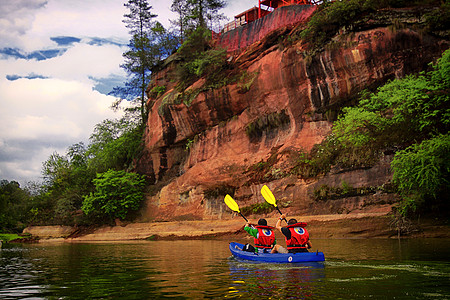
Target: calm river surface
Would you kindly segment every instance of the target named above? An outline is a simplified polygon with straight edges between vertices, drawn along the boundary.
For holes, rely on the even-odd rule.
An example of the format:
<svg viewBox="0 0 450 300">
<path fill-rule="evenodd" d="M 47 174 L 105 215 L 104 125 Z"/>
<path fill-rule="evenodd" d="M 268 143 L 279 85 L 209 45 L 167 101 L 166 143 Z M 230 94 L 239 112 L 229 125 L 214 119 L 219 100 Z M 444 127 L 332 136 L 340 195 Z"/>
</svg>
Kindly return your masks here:
<svg viewBox="0 0 450 300">
<path fill-rule="evenodd" d="M 228 249 L 228 241 L 218 240 L 156 241 L 117 243 L 110 243 L 12 244 L 4 245 L 0 253 L 0 299 L 151 299 L 174 298 L 179 299 L 232 298 L 255 299 L 357 299 L 365 298 L 380 299 L 450 299 L 450 239 L 402 240 L 359 239 L 325 240 L 313 240 L 313 249 L 325 252 L 326 262 L 304 265 L 246 263 L 232 258 Z"/>
</svg>

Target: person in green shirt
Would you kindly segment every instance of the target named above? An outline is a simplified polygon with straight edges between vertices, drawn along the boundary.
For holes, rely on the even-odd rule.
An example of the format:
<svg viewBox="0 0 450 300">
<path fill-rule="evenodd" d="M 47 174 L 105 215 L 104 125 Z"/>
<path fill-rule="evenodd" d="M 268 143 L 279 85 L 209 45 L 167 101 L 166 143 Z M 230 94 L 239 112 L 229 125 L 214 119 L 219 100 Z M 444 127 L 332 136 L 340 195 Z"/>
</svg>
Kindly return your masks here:
<svg viewBox="0 0 450 300">
<path fill-rule="evenodd" d="M 245 224 L 244 230 L 249 234 L 254 237 L 254 243 L 256 248 L 254 252 L 265 253 L 269 252 L 272 253 L 287 253 L 287 250 L 281 246 L 276 244 L 275 234 L 273 230 L 275 228 L 267 225 L 267 220 L 263 219 L 258 219 L 258 225 L 253 225 L 249 223 Z"/>
</svg>

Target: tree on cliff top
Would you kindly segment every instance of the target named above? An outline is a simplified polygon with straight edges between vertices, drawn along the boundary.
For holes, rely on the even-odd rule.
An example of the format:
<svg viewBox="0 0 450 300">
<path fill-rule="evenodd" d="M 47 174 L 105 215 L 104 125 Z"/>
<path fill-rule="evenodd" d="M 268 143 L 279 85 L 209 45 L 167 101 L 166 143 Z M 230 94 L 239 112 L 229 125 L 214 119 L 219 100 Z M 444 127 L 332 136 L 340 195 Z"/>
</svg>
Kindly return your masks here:
<svg viewBox="0 0 450 300">
<path fill-rule="evenodd" d="M 225 7 L 226 2 L 222 0 L 188 0 L 187 2 L 190 13 L 188 17 L 193 20 L 196 28 L 202 27 L 203 28 L 208 28 L 208 24 L 211 28 L 214 23 L 219 21 L 225 18 L 223 14 L 218 13 L 219 10 Z"/>
<path fill-rule="evenodd" d="M 171 7 L 171 11 L 175 12 L 178 16 L 176 20 L 170 21 L 179 28 L 180 37 L 182 40 L 198 28 L 203 28 L 205 29 L 212 26 L 226 17 L 222 14 L 218 14 L 219 10 L 226 6 L 226 2 L 222 0 L 173 0 Z"/>
<path fill-rule="evenodd" d="M 156 62 L 156 56 L 154 52 L 153 41 L 154 38 L 152 29 L 155 25 L 154 19 L 157 15 L 151 13 L 152 7 L 149 5 L 147 0 L 129 0 L 123 5 L 129 9 L 129 13 L 124 15 L 125 19 L 123 21 L 128 29 L 132 37 L 129 43 L 129 50 L 122 55 L 126 62 L 120 66 L 128 73 L 129 79 L 124 86 L 119 87 L 115 87 L 111 93 L 119 98 L 112 106 L 117 109 L 122 100 L 128 100 L 134 102 L 135 105 L 128 109 L 128 112 L 140 112 L 141 125 L 145 125 L 147 113 L 146 102 L 146 88 L 150 79 L 151 70 Z"/>
</svg>

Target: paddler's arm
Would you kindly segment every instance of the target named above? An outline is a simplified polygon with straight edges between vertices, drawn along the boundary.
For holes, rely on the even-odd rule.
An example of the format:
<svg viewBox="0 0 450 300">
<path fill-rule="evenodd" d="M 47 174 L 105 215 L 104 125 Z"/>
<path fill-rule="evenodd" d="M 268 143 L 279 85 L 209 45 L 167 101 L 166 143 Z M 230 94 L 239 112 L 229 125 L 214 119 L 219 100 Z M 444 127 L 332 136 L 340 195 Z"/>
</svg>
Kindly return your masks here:
<svg viewBox="0 0 450 300">
<path fill-rule="evenodd" d="M 282 220 L 286 218 L 287 217 L 283 214 L 282 214 L 279 219 L 278 219 L 276 224 L 275 227 L 276 228 L 281 232 L 283 231 L 281 231 L 282 225 L 281 227 Z"/>
<path fill-rule="evenodd" d="M 312 248 L 312 245 L 310 241 L 308 240 L 307 244 L 307 248 L 310 249 Z"/>
<path fill-rule="evenodd" d="M 245 231 L 252 236 L 256 238 L 257 238 L 258 230 L 256 228 L 252 227 L 250 223 L 247 223 L 244 228 Z"/>
</svg>

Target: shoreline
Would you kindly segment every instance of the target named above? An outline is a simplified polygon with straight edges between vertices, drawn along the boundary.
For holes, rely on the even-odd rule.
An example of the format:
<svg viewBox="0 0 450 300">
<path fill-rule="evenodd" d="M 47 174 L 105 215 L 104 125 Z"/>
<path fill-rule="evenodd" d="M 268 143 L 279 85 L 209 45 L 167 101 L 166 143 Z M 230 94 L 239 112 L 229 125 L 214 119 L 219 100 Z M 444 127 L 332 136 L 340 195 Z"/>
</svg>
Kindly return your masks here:
<svg viewBox="0 0 450 300">
<path fill-rule="evenodd" d="M 147 240 L 204 239 L 217 239 L 250 238 L 243 229 L 245 221 L 237 215 L 234 219 L 224 220 L 178 221 L 132 223 L 115 226 L 104 226 L 88 230 L 65 226 L 33 226 L 25 228 L 24 233 L 30 234 L 41 242 L 105 242 Z M 356 214 L 297 216 L 291 216 L 308 223 L 307 228 L 310 233 L 311 239 L 368 238 L 399 238 L 396 230 L 390 226 L 392 218 L 388 213 L 357 213 Z M 414 226 L 410 234 L 400 238 L 450 238 L 450 227 L 448 223 L 434 219 L 424 219 Z M 274 225 L 278 218 L 267 217 L 268 224 Z M 252 217 L 249 221 L 255 221 Z M 281 234 L 276 230 L 276 234 Z"/>
</svg>

